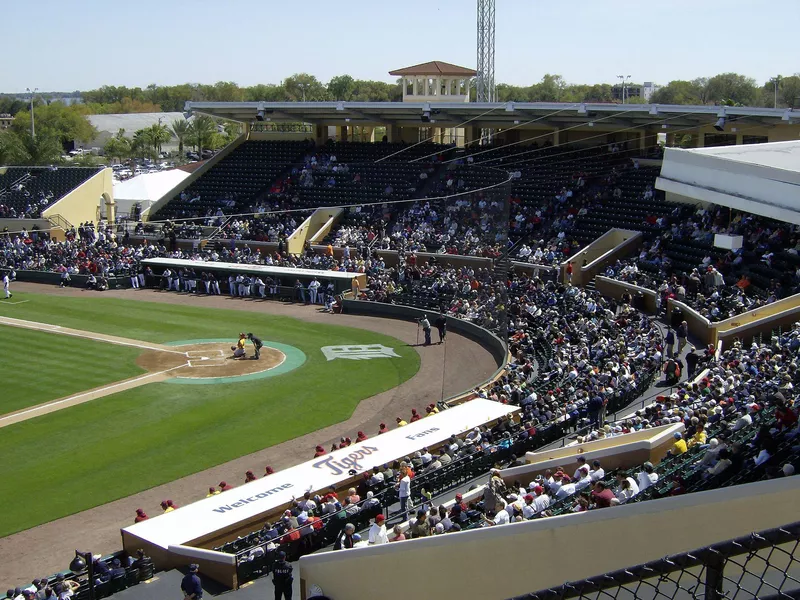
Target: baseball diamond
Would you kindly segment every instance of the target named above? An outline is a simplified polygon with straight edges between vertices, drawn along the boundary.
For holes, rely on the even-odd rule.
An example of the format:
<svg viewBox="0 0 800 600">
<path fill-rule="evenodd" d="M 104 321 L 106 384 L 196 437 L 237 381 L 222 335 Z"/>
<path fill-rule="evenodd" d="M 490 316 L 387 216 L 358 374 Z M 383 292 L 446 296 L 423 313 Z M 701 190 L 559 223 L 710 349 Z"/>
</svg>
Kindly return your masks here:
<svg viewBox="0 0 800 600">
<path fill-rule="evenodd" d="M 7 509 L 0 520 L 0 576 L 17 578 L 20 573 L 58 570 L 64 552 L 88 539 L 93 548 L 112 550 L 119 545 L 119 523 L 127 522 L 132 504 L 158 503 L 163 495 L 185 504 L 211 484 L 265 461 L 278 469 L 296 464 L 298 455 L 317 444 L 336 440 L 352 429 L 376 429 L 389 411 L 408 412 L 409 408 L 465 389 L 465 377 L 458 364 L 472 365 L 466 381 L 476 384 L 490 376 L 497 366 L 491 354 L 477 343 L 455 335 L 448 351 L 448 370 L 441 373 L 441 348 L 433 348 L 423 364 L 414 345 L 415 330 L 401 321 L 327 314 L 295 305 L 255 305 L 210 298 L 182 298 L 145 290 L 133 300 L 126 291 L 109 291 L 100 298 L 90 292 L 19 283 L 14 293 L 24 304 L 0 306 L 0 346 L 17 344 L 26 338 L 47 349 L 35 367 L 10 353 L 3 366 L 4 387 L 26 391 L 0 414 L 0 450 L 8 459 L 6 473 L 21 485 L 33 485 L 44 476 L 63 492 L 58 503 L 32 496 L 24 505 L 12 499 L 10 488 L 0 492 Z M 394 356 L 377 360 L 327 360 L 323 347 L 388 347 Z M 259 360 L 252 360 L 254 346 L 247 342 L 245 360 L 231 360 L 230 348 L 241 331 L 251 331 L 264 341 Z M 77 444 L 93 459 L 90 472 L 74 462 L 69 452 L 52 454 L 34 440 L 45 438 L 65 450 Z M 22 559 L 12 549 L 35 532 L 50 531 L 47 544 L 39 546 L 36 560 Z M 80 361 L 65 371 L 58 367 L 61 362 L 71 365 L 72 356 Z M 56 351 L 61 346 L 70 348 L 68 356 Z M 163 451 L 165 447 L 181 447 L 181 452 Z M 211 440 L 225 440 L 224 444 L 207 444 Z M 82 524 L 92 522 L 90 534 Z"/>
</svg>

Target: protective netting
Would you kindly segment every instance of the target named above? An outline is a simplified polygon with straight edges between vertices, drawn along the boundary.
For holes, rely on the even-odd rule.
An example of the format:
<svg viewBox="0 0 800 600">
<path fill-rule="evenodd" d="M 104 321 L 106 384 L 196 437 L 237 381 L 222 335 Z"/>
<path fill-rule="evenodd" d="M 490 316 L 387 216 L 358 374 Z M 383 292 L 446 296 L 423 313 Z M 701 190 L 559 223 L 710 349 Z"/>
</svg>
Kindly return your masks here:
<svg viewBox="0 0 800 600">
<path fill-rule="evenodd" d="M 800 522 L 780 528 L 764 531 L 697 550 L 580 581 L 566 583 L 558 587 L 517 597 L 512 600 L 548 600 L 577 598 L 590 600 L 651 600 L 672 599 L 739 600 L 759 598 L 763 600 L 800 598 L 800 556 L 797 549 L 800 544 Z"/>
</svg>

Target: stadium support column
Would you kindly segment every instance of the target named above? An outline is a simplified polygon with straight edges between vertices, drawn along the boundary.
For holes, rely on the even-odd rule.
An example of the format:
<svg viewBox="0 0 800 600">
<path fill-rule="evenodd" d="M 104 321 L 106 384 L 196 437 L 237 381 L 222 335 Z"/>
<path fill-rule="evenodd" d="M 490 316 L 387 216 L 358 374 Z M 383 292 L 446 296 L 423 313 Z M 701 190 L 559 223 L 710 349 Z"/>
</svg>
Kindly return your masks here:
<svg viewBox="0 0 800 600">
<path fill-rule="evenodd" d="M 477 127 L 469 126 L 464 128 L 465 145 L 471 147 L 481 136 L 481 130 Z"/>
<path fill-rule="evenodd" d="M 400 127 L 396 125 L 392 124 L 386 126 L 386 130 L 387 142 L 391 143 L 400 142 L 402 141 L 402 136 Z"/>
<path fill-rule="evenodd" d="M 560 144 L 560 129 L 556 127 L 553 131 L 553 146 L 559 146 Z"/>
<path fill-rule="evenodd" d="M 321 146 L 325 144 L 327 140 L 327 135 L 328 127 L 323 125 L 315 125 L 315 136 L 314 140 L 316 146 Z"/>
</svg>

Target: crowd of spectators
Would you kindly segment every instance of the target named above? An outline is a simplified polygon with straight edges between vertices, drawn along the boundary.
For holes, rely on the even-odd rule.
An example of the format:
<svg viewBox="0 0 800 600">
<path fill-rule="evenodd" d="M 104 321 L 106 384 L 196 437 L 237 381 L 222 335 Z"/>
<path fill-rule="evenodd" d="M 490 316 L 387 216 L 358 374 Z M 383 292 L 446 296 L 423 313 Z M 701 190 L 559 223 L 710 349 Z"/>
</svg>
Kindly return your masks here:
<svg viewBox="0 0 800 600">
<path fill-rule="evenodd" d="M 665 308 L 667 298 L 674 298 L 686 303 L 714 323 L 774 302 L 797 292 L 800 287 L 800 238 L 796 227 L 746 213 L 733 213 L 725 207 L 711 206 L 698 209 L 685 219 L 667 219 L 658 224 L 658 234 L 647 241 L 636 258 L 619 261 L 606 269 L 604 275 L 654 290 L 661 308 Z M 743 246 L 735 250 L 724 250 L 714 247 L 714 237 L 719 234 L 742 236 Z"/>
</svg>

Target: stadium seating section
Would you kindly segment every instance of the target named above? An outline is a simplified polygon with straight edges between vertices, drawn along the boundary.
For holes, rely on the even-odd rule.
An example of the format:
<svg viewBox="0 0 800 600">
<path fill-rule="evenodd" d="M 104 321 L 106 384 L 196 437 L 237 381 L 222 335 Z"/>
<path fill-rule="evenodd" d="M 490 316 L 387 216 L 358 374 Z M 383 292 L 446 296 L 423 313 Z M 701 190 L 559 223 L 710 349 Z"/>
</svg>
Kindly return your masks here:
<svg viewBox="0 0 800 600">
<path fill-rule="evenodd" d="M 91 167 L 10 167 L 0 174 L 0 211 L 0 216 L 31 217 L 39 217 L 42 211 L 98 173 L 102 169 Z"/>
</svg>

